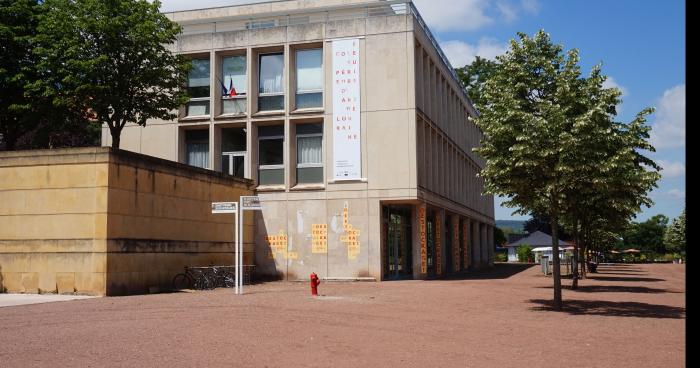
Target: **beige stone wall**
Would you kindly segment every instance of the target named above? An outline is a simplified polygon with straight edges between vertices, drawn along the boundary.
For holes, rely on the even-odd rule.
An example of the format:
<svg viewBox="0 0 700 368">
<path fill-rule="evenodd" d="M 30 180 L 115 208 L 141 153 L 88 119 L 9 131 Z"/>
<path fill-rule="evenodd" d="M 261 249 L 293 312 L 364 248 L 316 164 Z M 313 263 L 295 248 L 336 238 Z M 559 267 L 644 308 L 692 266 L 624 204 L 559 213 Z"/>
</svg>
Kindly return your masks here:
<svg viewBox="0 0 700 368">
<path fill-rule="evenodd" d="M 25 151 L 0 153 L 0 285 L 4 291 L 34 293 L 40 292 L 77 293 L 97 295 L 112 295 L 148 292 L 149 287 L 167 288 L 172 277 L 186 265 L 232 264 L 233 258 L 233 215 L 211 215 L 210 203 L 214 201 L 235 201 L 241 195 L 251 195 L 250 182 L 164 160 L 122 151 L 114 152 L 107 148 L 87 148 L 44 151 Z M 252 218 L 245 223 L 245 239 L 254 239 Z M 245 247 L 245 262 L 253 262 L 253 245 L 249 242 Z"/>
</svg>

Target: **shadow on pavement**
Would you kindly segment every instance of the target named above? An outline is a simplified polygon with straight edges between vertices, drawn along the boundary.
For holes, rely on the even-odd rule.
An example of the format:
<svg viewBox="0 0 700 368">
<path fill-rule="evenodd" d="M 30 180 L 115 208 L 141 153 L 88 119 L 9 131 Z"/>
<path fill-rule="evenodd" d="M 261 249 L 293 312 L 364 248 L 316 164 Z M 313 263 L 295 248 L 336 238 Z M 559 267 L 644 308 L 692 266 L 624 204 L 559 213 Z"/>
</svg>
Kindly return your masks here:
<svg viewBox="0 0 700 368">
<path fill-rule="evenodd" d="M 505 279 L 535 266 L 535 264 L 515 263 L 497 263 L 491 268 L 487 268 L 471 271 L 469 273 L 448 275 L 435 280 L 469 280 L 492 279 Z"/>
<path fill-rule="evenodd" d="M 685 308 L 654 304 L 631 302 L 619 302 L 592 300 L 565 300 L 562 312 L 574 315 L 595 315 L 606 316 L 629 317 L 654 318 L 684 319 L 686 312 Z M 531 299 L 529 302 L 539 305 L 529 309 L 535 311 L 555 311 L 552 307 L 552 300 L 536 299 Z"/>
<path fill-rule="evenodd" d="M 639 293 L 683 293 L 680 291 L 673 291 L 665 289 L 644 287 L 640 286 L 623 286 L 609 285 L 611 286 L 603 285 L 580 285 L 579 283 L 578 289 L 572 290 L 570 285 L 562 285 L 562 289 L 570 290 L 576 292 L 616 292 Z M 552 286 L 539 287 L 539 288 L 552 289 Z"/>
<path fill-rule="evenodd" d="M 589 279 L 601 281 L 608 281 L 631 282 L 652 282 L 667 281 L 664 279 L 656 278 L 634 277 L 635 276 L 627 277 L 603 276 L 594 275 L 590 274 L 586 277 Z"/>
</svg>

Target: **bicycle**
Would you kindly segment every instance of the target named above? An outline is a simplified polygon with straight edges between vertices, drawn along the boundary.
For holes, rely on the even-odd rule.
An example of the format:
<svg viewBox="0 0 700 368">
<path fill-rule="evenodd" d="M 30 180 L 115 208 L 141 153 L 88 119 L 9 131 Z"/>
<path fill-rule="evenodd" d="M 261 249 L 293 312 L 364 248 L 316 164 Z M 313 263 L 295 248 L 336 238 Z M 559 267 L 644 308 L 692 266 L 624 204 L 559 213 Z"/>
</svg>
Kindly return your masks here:
<svg viewBox="0 0 700 368">
<path fill-rule="evenodd" d="M 213 288 L 212 285 L 212 280 L 207 276 L 202 267 L 191 267 L 185 266 L 185 272 L 176 274 L 172 281 L 173 289 L 177 290 L 188 289 L 204 290 Z"/>
</svg>

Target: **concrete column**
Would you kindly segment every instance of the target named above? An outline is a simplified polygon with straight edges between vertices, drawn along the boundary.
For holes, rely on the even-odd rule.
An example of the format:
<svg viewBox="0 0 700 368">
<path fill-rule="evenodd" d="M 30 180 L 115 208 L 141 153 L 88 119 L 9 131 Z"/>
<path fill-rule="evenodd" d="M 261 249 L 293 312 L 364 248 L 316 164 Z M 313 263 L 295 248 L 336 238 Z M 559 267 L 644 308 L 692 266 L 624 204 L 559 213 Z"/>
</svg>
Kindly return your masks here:
<svg viewBox="0 0 700 368">
<path fill-rule="evenodd" d="M 493 266 L 494 265 L 495 255 L 494 232 L 495 229 L 494 226 L 489 225 L 487 235 L 488 233 L 488 241 L 489 253 L 488 251 L 489 257 L 488 262 L 489 266 Z"/>
<path fill-rule="evenodd" d="M 421 203 L 414 206 L 412 212 L 412 236 L 413 242 L 412 249 L 413 261 L 412 270 L 414 279 L 423 279 L 427 277 L 427 239 L 426 231 L 427 209 L 425 203 Z"/>
<path fill-rule="evenodd" d="M 462 231 L 462 245 L 463 269 L 465 270 L 470 267 L 471 257 L 470 253 L 471 249 L 469 245 L 471 236 L 470 225 L 469 219 L 465 217 L 462 217 L 462 225 L 461 223 Z"/>
<path fill-rule="evenodd" d="M 456 215 L 452 215 L 451 218 L 452 232 L 451 230 L 452 238 L 452 262 L 453 264 L 452 269 L 455 273 L 461 271 L 461 262 L 460 257 L 461 253 L 460 251 L 461 247 L 459 235 L 460 233 L 460 218 Z"/>
<path fill-rule="evenodd" d="M 484 266 L 488 265 L 488 251 L 489 251 L 487 242 L 486 237 L 486 224 L 482 223 L 479 223 L 479 234 L 481 237 L 481 265 Z"/>
<path fill-rule="evenodd" d="M 445 243 L 444 241 L 445 231 L 444 227 L 445 219 L 445 213 L 444 209 L 437 209 L 435 212 L 435 236 L 436 270 L 436 275 L 440 276 L 444 274 L 446 270 Z"/>
<path fill-rule="evenodd" d="M 472 227 L 471 225 L 472 231 L 472 242 L 473 254 L 472 263 L 473 267 L 477 269 L 481 267 L 481 248 L 480 227 L 478 221 L 471 220 Z"/>
</svg>

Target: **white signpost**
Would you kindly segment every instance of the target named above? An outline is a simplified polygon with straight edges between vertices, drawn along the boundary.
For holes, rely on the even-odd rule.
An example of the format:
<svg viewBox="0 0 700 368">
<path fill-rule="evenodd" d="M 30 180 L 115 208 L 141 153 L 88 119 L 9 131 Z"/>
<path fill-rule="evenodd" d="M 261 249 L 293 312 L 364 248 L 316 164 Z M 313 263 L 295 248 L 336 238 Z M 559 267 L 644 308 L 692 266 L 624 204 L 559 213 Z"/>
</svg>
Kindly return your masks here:
<svg viewBox="0 0 700 368">
<path fill-rule="evenodd" d="M 356 38 L 332 40 L 332 63 L 333 81 L 332 85 L 333 109 L 333 168 L 335 181 L 352 180 L 360 180 L 362 175 L 361 144 L 360 67 L 360 40 Z"/>
<path fill-rule="evenodd" d="M 236 247 L 235 253 L 236 265 L 236 276 L 235 294 L 239 294 L 241 290 L 239 290 L 239 281 L 238 277 L 239 275 L 238 271 L 239 267 L 238 265 L 239 253 L 238 245 L 240 241 L 239 230 L 239 217 L 243 217 L 238 214 L 239 202 L 212 202 L 212 213 L 217 214 L 223 214 L 232 213 L 235 215 L 234 230 L 235 236 L 234 243 Z"/>
<path fill-rule="evenodd" d="M 239 226 L 241 235 L 238 239 L 237 249 L 238 248 L 237 256 L 236 277 L 237 293 L 243 294 L 243 276 L 242 272 L 243 262 L 243 230 L 244 210 L 262 210 L 259 196 L 240 196 L 240 213 L 238 226 Z"/>
</svg>

